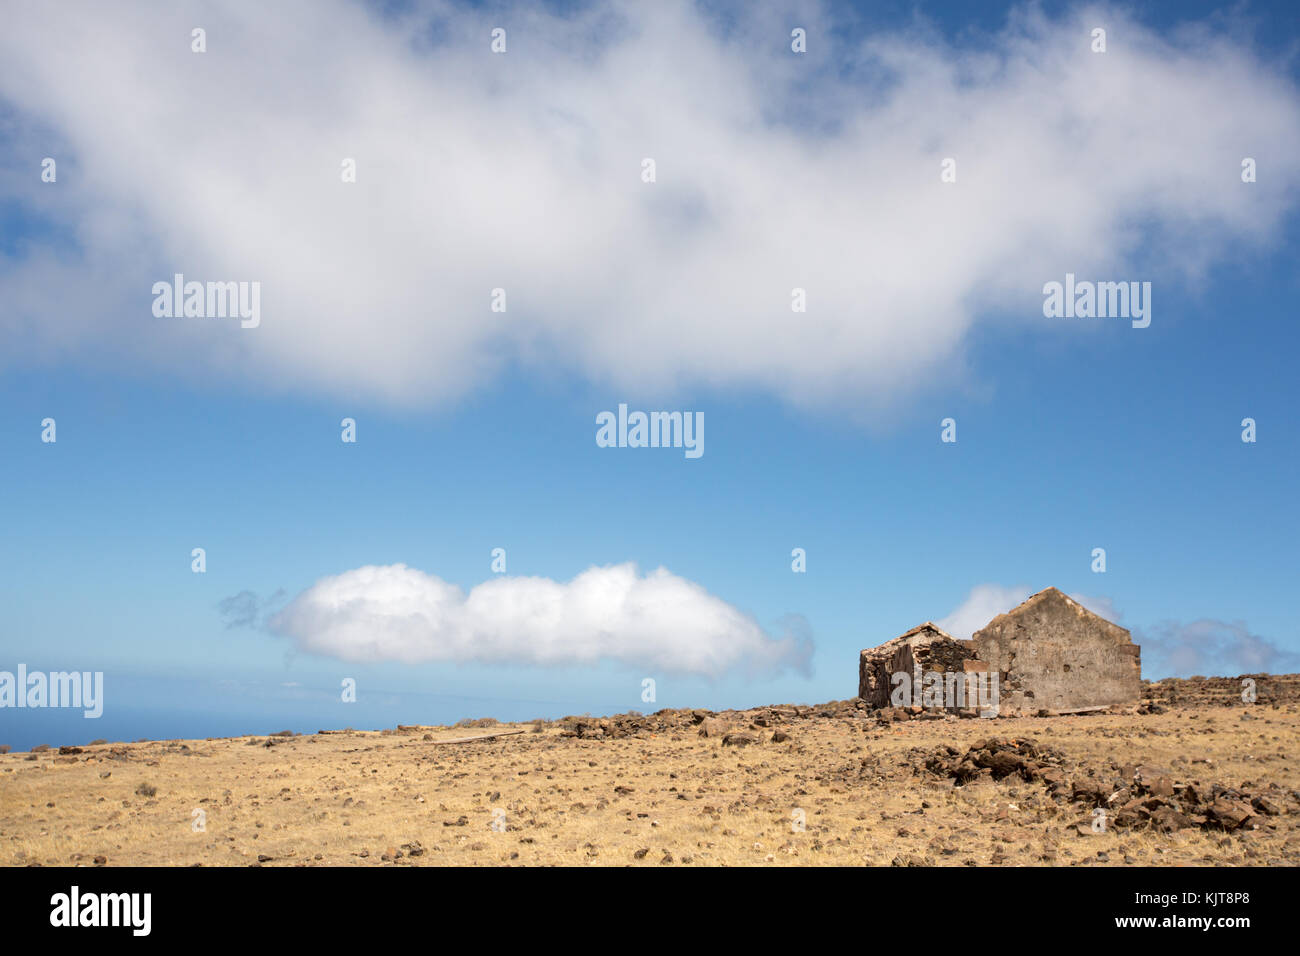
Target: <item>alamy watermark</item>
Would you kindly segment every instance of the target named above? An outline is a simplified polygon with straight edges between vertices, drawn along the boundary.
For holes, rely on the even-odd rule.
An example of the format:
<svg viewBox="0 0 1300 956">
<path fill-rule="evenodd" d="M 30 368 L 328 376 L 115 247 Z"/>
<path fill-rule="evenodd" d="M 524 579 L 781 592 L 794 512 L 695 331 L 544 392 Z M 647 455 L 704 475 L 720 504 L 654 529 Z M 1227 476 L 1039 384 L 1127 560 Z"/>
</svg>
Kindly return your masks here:
<svg viewBox="0 0 1300 956">
<path fill-rule="evenodd" d="M 703 412 L 675 412 L 657 411 L 648 413 L 640 411 L 628 412 L 627 404 L 619 404 L 617 416 L 612 411 L 602 411 L 596 415 L 596 443 L 598 447 L 639 448 L 647 447 L 654 448 L 666 447 L 685 448 L 685 458 L 694 459 L 701 457 L 704 452 L 704 423 Z"/>
<path fill-rule="evenodd" d="M 1044 300 L 1043 315 L 1049 318 L 1129 318 L 1133 328 L 1147 328 L 1151 320 L 1151 281 L 1094 282 L 1086 280 L 1076 281 L 1074 273 L 1066 273 L 1065 282 L 1049 281 L 1043 287 Z"/>
<path fill-rule="evenodd" d="M 98 893 L 90 892 L 82 893 L 78 885 L 72 885 L 68 893 L 55 893 L 50 899 L 51 909 L 49 920 L 52 927 L 129 927 L 135 937 L 148 936 L 151 931 L 151 892 Z"/>
<path fill-rule="evenodd" d="M 25 664 L 19 664 L 16 673 L 0 670 L 0 708 L 84 708 L 84 718 L 99 718 L 103 711 L 103 672 L 28 672 Z"/>
<path fill-rule="evenodd" d="M 891 675 L 891 704 L 896 707 L 914 706 L 926 708 L 958 709 L 967 707 L 977 709 L 981 717 L 997 717 L 999 705 L 999 675 L 997 671 L 963 672 L 928 671 L 921 674 L 919 681 L 911 672 L 901 671 Z"/>
<path fill-rule="evenodd" d="M 260 281 L 211 281 L 204 283 L 196 281 L 186 282 L 183 274 L 176 273 L 172 282 L 160 281 L 153 284 L 151 293 L 155 296 L 152 308 L 153 316 L 161 318 L 215 318 L 238 317 L 242 328 L 257 328 L 260 324 Z"/>
</svg>

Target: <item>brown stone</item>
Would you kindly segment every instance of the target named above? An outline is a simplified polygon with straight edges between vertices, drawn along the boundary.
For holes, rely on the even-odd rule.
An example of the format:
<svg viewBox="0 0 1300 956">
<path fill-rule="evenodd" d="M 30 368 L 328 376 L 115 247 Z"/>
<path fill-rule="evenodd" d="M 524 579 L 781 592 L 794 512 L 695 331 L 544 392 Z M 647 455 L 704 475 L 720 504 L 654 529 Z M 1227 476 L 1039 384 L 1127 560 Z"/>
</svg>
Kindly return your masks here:
<svg viewBox="0 0 1300 956">
<path fill-rule="evenodd" d="M 1190 827 L 1194 824 L 1187 816 L 1170 806 L 1163 806 L 1151 812 L 1150 823 L 1153 828 L 1162 832 L 1171 832 Z"/>
<path fill-rule="evenodd" d="M 1238 829 L 1246 824 L 1250 820 L 1254 813 L 1251 806 L 1243 801 L 1223 798 L 1218 798 L 1210 805 L 1206 812 L 1207 818 L 1213 823 L 1229 831 Z"/>
<path fill-rule="evenodd" d="M 726 735 L 729 729 L 725 723 L 718 719 L 713 717 L 707 717 L 700 723 L 698 734 L 704 737 L 721 737 Z"/>
<path fill-rule="evenodd" d="M 995 779 L 1000 779 L 1013 773 L 1017 773 L 1023 770 L 1025 766 L 1025 760 L 1017 754 L 1009 751 L 997 751 L 986 756 L 982 754 L 976 758 L 975 763 L 980 766 L 986 766 L 991 770 Z"/>
<path fill-rule="evenodd" d="M 1151 794 L 1155 796 L 1168 798 L 1174 796 L 1174 787 L 1171 779 L 1166 776 L 1161 776 L 1147 784 L 1147 791 Z"/>
<path fill-rule="evenodd" d="M 1270 816 L 1279 815 L 1283 812 L 1282 805 L 1268 796 L 1260 795 L 1254 798 L 1251 802 L 1251 806 L 1262 814 Z"/>
<path fill-rule="evenodd" d="M 1108 795 L 1107 788 L 1095 781 L 1085 779 L 1073 783 L 1071 800 L 1082 802 L 1090 806 L 1106 806 Z"/>
<path fill-rule="evenodd" d="M 1067 787 L 1067 781 L 1064 773 L 1054 768 L 1048 768 L 1041 771 L 1039 775 L 1041 779 L 1048 788 L 1053 791 Z"/>
</svg>

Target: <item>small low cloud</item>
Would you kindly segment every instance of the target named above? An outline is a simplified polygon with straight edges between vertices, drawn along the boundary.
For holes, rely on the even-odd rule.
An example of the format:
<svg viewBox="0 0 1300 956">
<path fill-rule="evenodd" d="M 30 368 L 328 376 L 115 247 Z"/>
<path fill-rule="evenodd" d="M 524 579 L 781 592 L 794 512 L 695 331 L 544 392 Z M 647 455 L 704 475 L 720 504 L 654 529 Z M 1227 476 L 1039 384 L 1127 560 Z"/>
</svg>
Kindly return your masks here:
<svg viewBox="0 0 1300 956">
<path fill-rule="evenodd" d="M 962 639 L 969 639 L 973 633 L 986 625 L 996 616 L 1014 607 L 1025 600 L 1031 593 L 1028 587 L 1005 587 L 992 583 L 978 585 L 972 589 L 965 600 L 947 616 L 935 623 L 953 636 Z"/>
<path fill-rule="evenodd" d="M 246 590 L 225 598 L 218 602 L 217 609 L 227 629 L 252 628 L 258 626 L 259 620 L 274 606 L 282 600 L 285 595 L 283 590 L 279 590 L 264 600 L 251 590 Z"/>
<path fill-rule="evenodd" d="M 216 605 L 227 629 L 233 629 L 253 626 L 256 622 L 258 614 L 259 604 L 257 596 L 251 591 L 246 590 L 223 599 Z"/>
<path fill-rule="evenodd" d="M 1300 671 L 1300 654 L 1280 648 L 1270 640 L 1251 632 L 1243 622 L 1228 622 L 1212 619 L 1201 619 L 1190 623 L 1165 621 L 1141 632 L 1135 638 L 1142 648 L 1144 676 L 1154 679 L 1172 676 L 1232 676 L 1255 673 L 1288 673 Z"/>
<path fill-rule="evenodd" d="M 988 624 L 993 618 L 1014 608 L 1034 593 L 1030 588 L 1022 586 L 1006 587 L 993 582 L 974 586 L 963 602 L 947 616 L 935 623 L 953 636 L 962 639 L 969 639 L 974 633 Z M 1073 600 L 1094 613 L 1112 622 L 1118 623 L 1123 615 L 1116 608 L 1112 600 L 1106 597 L 1096 597 L 1075 593 L 1068 596 Z"/>
<path fill-rule="evenodd" d="M 1114 623 L 1120 624 L 1123 615 L 1115 606 L 1112 600 L 1107 597 L 1095 597 L 1075 593 L 1069 595 L 1070 598 L 1094 613 Z"/>
<path fill-rule="evenodd" d="M 788 669 L 808 673 L 813 644 L 805 621 L 797 617 L 782 618 L 780 636 L 769 635 L 754 619 L 690 581 L 661 568 L 642 575 L 633 563 L 588 569 L 567 583 L 539 577 L 497 577 L 467 592 L 431 574 L 401 564 L 363 567 L 319 580 L 268 620 L 271 632 L 291 639 L 297 649 L 352 662 L 397 661 L 468 661 L 533 665 L 592 665 L 608 660 L 646 668 L 653 672 L 717 676 L 727 673 L 770 674 Z"/>
</svg>

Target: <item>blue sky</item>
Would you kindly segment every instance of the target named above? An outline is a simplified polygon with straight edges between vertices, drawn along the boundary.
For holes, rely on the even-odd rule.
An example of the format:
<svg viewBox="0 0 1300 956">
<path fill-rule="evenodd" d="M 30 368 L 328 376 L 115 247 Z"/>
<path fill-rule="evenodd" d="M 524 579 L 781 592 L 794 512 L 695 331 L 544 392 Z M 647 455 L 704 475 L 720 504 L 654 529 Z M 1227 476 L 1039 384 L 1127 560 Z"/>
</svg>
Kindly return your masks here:
<svg viewBox="0 0 1300 956">
<path fill-rule="evenodd" d="M 0 710 L 0 742 L 15 745 L 818 701 L 856 693 L 856 653 L 931 618 L 958 612 L 980 587 L 1017 595 L 1052 585 L 1088 598 L 1143 643 L 1144 675 L 1296 670 L 1300 645 L 1289 596 L 1295 590 L 1296 18 L 1266 4 L 1216 21 L 1212 4 L 1139 5 L 1132 22 L 1180 50 L 1169 28 L 1188 17 L 1232 26 L 1233 75 L 1261 100 L 1186 135 L 1268 135 L 1259 183 L 1241 184 L 1235 158 L 1260 153 L 1260 140 L 1216 143 L 1232 165 L 1218 169 L 1214 149 L 1166 176 L 1142 144 L 1107 138 L 1105 128 L 1054 154 L 1061 182 L 1040 167 L 1002 172 L 1030 204 L 1062 203 L 1019 214 L 1007 199 L 980 200 L 981 172 L 952 142 L 922 164 L 937 191 L 939 157 L 957 155 L 960 211 L 891 209 L 893 190 L 879 191 L 880 217 L 828 225 L 844 258 L 832 263 L 811 246 L 772 285 L 824 288 L 838 312 L 727 314 L 710 274 L 737 297 L 771 279 L 771 260 L 728 255 L 736 240 L 772 226 L 756 206 L 793 168 L 737 153 L 736 187 L 752 202 L 731 204 L 715 183 L 674 194 L 672 144 L 659 138 L 660 183 L 672 209 L 630 207 L 646 228 L 624 257 L 578 265 L 548 287 L 549 256 L 587 248 L 552 220 L 506 244 L 505 324 L 486 311 L 488 281 L 465 293 L 442 294 L 492 257 L 498 232 L 475 233 L 470 219 L 422 247 L 420 229 L 438 226 L 424 216 L 402 221 L 399 163 L 382 191 L 291 176 L 302 203 L 351 204 L 349 242 L 380 246 L 360 290 L 333 285 L 328 250 L 314 266 L 304 218 L 231 226 L 211 206 L 260 196 L 276 209 L 286 187 L 226 156 L 238 187 L 160 137 L 145 146 L 181 172 L 156 187 L 58 90 L 42 92 L 2 67 L 0 88 L 0 669 L 103 670 L 105 716 L 85 721 L 77 711 Z M 429 628 L 414 636 L 384 616 L 390 590 L 372 596 L 363 628 L 394 628 L 394 645 L 424 658 L 319 652 L 354 638 L 354 620 L 323 643 L 313 631 L 335 592 L 321 582 L 369 566 L 419 571 L 392 587 L 429 587 L 428 576 L 469 591 L 496 578 L 540 578 L 563 585 L 589 569 L 635 563 L 643 575 L 661 567 L 754 624 L 700 634 L 727 662 L 673 671 L 652 638 L 583 638 L 583 652 L 608 639 L 594 662 L 564 659 L 570 634 L 543 632 L 560 650 L 554 663 L 509 658 L 524 637 Z M 920 39 L 888 91 L 825 78 L 827 101 L 961 95 L 1012 137 L 1022 90 L 978 69 L 978 54 L 997 49 L 1014 61 L 1004 8 L 888 4 L 869 16 L 832 4 L 816 16 L 847 24 L 838 43 L 914 35 L 914 8 L 934 16 L 940 38 Z M 263 281 L 262 325 L 150 316 L 149 285 L 176 272 Z M 1085 278 L 1152 281 L 1152 321 L 1044 318 L 1041 286 L 1072 271 Z M 702 411 L 706 452 L 597 447 L 595 415 L 626 402 L 633 409 Z M 354 12 L 374 35 L 356 42 L 380 50 L 424 6 Z M 752 674 L 730 644 L 779 648 L 784 634 L 813 642 L 808 662 L 774 649 L 772 666 Z M 946 89 L 928 69 L 908 65 L 927 55 L 969 56 L 972 74 Z M 589 152 L 604 157 L 601 105 L 566 101 L 573 76 L 554 78 L 557 102 L 593 120 Z M 1178 117 L 1178 56 L 1158 49 L 1143 54 L 1167 82 L 1161 113 Z M 699 140 L 718 150 L 737 145 L 706 126 L 745 102 L 707 103 Z M 881 265 L 886 249 L 916 232 L 915 272 Z M 220 602 L 247 592 L 257 604 L 255 621 L 234 627 Z M 1049 4 L 1042 34 L 1074 30 L 1074 5 Z M 589 215 L 624 201 L 598 176 Z M 277 137 L 228 125 L 232 142 L 250 148 Z M 58 183 L 41 184 L 39 159 L 60 156 Z M 489 151 L 499 177 L 532 165 Z M 647 610 L 649 630 L 677 630 L 678 617 Z M 46 28 L 31 18 L 15 32 L 38 46 Z M 637 232 L 616 216 L 607 237 L 616 245 Z M 817 192 L 855 189 L 853 181 L 799 184 Z M 792 125 L 771 119 L 773 156 Z M 940 420 L 957 420 L 957 442 L 940 442 Z M 340 420 L 357 420 L 357 442 L 340 441 Z M 356 703 L 342 703 L 338 683 L 356 678 Z M 41 420 L 57 420 L 57 443 L 41 442 Z M 191 548 L 205 548 L 206 573 L 191 572 Z M 1257 420 L 1258 441 L 1241 441 L 1241 419 Z M 485 342 L 464 342 L 464 328 L 490 326 Z M 493 548 L 505 548 L 507 575 L 492 572 Z M 791 571 L 791 549 L 807 553 L 806 574 Z M 514 49 L 525 50 L 530 27 L 511 28 Z M 519 172 L 545 190 L 550 169 Z M 656 679 L 656 702 L 642 701 L 642 679 Z M 1091 570 L 1094 548 L 1106 549 L 1105 573 Z M 565 139 L 551 127 L 527 148 Z M 831 131 L 824 153 L 851 145 Z"/>
</svg>

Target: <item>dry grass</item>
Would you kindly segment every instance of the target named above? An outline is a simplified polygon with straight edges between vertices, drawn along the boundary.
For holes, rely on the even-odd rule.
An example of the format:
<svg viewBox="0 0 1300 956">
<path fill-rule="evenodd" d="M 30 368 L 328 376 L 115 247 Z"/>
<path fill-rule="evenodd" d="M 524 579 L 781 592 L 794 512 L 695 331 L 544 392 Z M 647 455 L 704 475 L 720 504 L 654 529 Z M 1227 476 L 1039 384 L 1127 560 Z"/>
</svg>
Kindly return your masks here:
<svg viewBox="0 0 1300 956">
<path fill-rule="evenodd" d="M 1260 817 L 1260 827 L 1235 834 L 1190 829 L 1167 835 L 1142 830 L 1080 836 L 1074 826 L 1089 818 L 1083 808 L 1051 801 L 1041 785 L 1006 781 L 957 787 L 915 769 L 945 743 L 960 748 L 988 735 L 1028 737 L 1064 753 L 1077 774 L 1131 762 L 1163 765 L 1179 778 L 1253 787 L 1300 788 L 1296 757 L 1300 707 L 1287 705 L 1191 708 L 1143 717 L 1105 715 L 1041 719 L 908 721 L 884 727 L 856 718 L 807 717 L 784 722 L 791 741 L 771 744 L 772 727 L 750 730 L 763 742 L 740 749 L 698 736 L 685 718 L 676 730 L 607 741 L 562 737 L 560 726 L 500 725 L 480 730 L 418 727 L 396 731 L 96 745 L 76 754 L 0 754 L 0 864 L 70 865 L 105 857 L 108 864 L 175 865 L 464 865 L 505 864 L 683 865 L 887 865 L 894 861 L 953 865 L 1294 864 L 1300 861 L 1300 805 L 1292 795 L 1282 816 Z M 490 731 L 527 731 L 472 743 L 438 743 Z M 206 816 L 203 831 L 192 829 L 195 809 Z M 743 730 L 748 714 L 722 715 Z M 493 830 L 494 809 L 504 812 L 504 830 Z M 797 809 L 806 817 L 806 830 L 794 826 Z"/>
</svg>

